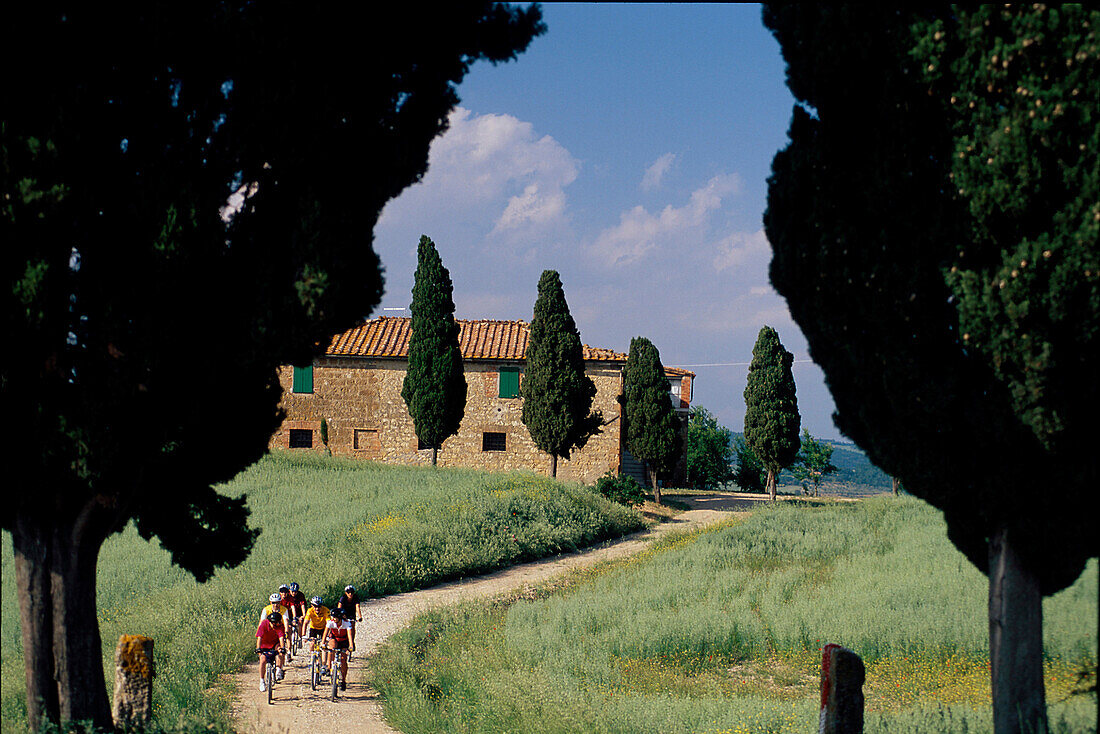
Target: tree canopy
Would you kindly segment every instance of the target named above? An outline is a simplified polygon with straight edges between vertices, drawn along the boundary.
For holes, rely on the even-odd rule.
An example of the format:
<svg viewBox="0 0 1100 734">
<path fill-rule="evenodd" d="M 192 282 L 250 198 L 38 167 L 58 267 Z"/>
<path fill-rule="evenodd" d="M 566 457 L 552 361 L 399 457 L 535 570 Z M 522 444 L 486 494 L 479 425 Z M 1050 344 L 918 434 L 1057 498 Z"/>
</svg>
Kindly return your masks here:
<svg viewBox="0 0 1100 734">
<path fill-rule="evenodd" d="M 661 503 L 658 474 L 672 472 L 682 449 L 680 423 L 672 404 L 670 384 L 660 360 L 659 350 L 645 337 L 635 337 L 631 342 L 627 361 L 623 371 L 623 402 L 626 425 L 626 447 L 632 455 L 650 465 L 655 502 Z"/>
<path fill-rule="evenodd" d="M 526 364 L 520 390 L 523 398 L 522 419 L 538 448 L 551 455 L 551 475 L 556 476 L 558 456 L 568 459 L 572 450 L 583 447 L 590 437 L 600 432 L 603 414 L 591 408 L 596 392 L 595 383 L 586 375 L 582 341 L 575 323 L 569 311 L 560 277 L 556 271 L 546 269 L 540 278 L 526 353 Z"/>
<path fill-rule="evenodd" d="M 801 446 L 792 469 L 793 476 L 802 482 L 805 491 L 805 482 L 812 482 L 813 488 L 812 492 L 813 496 L 818 496 L 820 484 L 824 477 L 839 470 L 831 461 L 834 450 L 833 446 L 823 441 L 815 440 L 808 430 L 803 429 L 801 439 Z"/>
<path fill-rule="evenodd" d="M 418 246 L 418 266 L 414 275 L 411 310 L 411 333 L 408 350 L 408 367 L 402 388 L 402 395 L 413 421 L 417 437 L 432 448 L 432 466 L 436 465 L 439 447 L 446 438 L 457 433 L 465 409 L 467 390 L 459 341 L 459 328 L 454 318 L 453 287 L 448 270 L 444 267 L 434 242 L 428 236 L 421 236 Z"/>
<path fill-rule="evenodd" d="M 750 364 L 744 396 L 746 406 L 744 436 L 753 453 L 767 471 L 766 488 L 773 501 L 776 496 L 776 479 L 780 471 L 793 463 L 800 447 L 799 435 L 800 417 L 797 406 L 796 391 L 792 371 L 793 355 L 783 347 L 775 330 L 765 325 L 760 331 L 753 349 L 753 358 Z"/>
<path fill-rule="evenodd" d="M 6 12 L 5 66 L 22 69 L 0 86 L 0 180 L 5 333 L 11 344 L 3 360 L 2 391 L 5 420 L 19 428 L 4 444 L 4 458 L 23 470 L 0 518 L 13 535 L 22 612 L 29 722 L 83 720 L 110 725 L 95 608 L 95 566 L 102 541 L 133 518 L 145 538 L 157 537 L 176 562 L 200 579 L 246 558 L 257 531 L 248 527 L 246 500 L 224 497 L 211 489 L 260 457 L 280 422 L 278 365 L 307 365 L 332 335 L 370 313 L 381 295 L 382 275 L 370 234 L 383 206 L 425 171 L 429 146 L 458 100 L 456 87 L 474 61 L 514 59 L 543 28 L 539 9 L 490 4 L 448 4 L 431 9 L 399 4 L 364 8 L 350 3 L 311 7 L 279 2 L 124 3 L 101 6 L 47 2 L 22 4 Z"/>
<path fill-rule="evenodd" d="M 881 467 L 945 513 L 950 539 L 991 579 L 991 628 L 1005 632 L 992 639 L 996 731 L 1010 731 L 1021 715 L 1029 725 L 1043 725 L 1041 661 L 1034 652 L 1019 655 L 1027 672 L 1003 678 L 1002 642 L 1028 649 L 1042 648 L 1039 598 L 1071 584 L 1098 547 L 1097 535 L 1080 511 L 1094 493 L 1100 461 L 1087 445 L 1098 406 L 1100 359 L 1100 205 L 1097 201 L 1100 91 L 1096 36 L 1100 12 L 1079 6 L 988 6 L 907 12 L 882 7 L 774 5 L 764 12 L 788 63 L 788 83 L 797 100 L 788 145 L 774 160 L 764 224 L 774 252 L 770 276 L 807 338 L 814 361 L 822 367 L 837 407 L 836 424 Z M 1028 626 L 1027 640 L 1016 636 L 1017 625 Z"/>
<path fill-rule="evenodd" d="M 694 406 L 689 417 L 685 449 L 687 478 L 690 486 L 697 488 L 716 488 L 732 480 L 734 475 L 732 467 L 734 458 L 734 450 L 731 431 L 718 423 L 714 415 L 701 406 Z"/>
</svg>

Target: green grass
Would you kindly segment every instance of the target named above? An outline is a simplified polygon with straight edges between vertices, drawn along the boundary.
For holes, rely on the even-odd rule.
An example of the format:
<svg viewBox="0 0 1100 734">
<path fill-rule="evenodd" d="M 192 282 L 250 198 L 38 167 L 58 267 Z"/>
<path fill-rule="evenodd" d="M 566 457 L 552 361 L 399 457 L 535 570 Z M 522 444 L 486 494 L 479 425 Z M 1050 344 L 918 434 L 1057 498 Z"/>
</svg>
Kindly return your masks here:
<svg viewBox="0 0 1100 734">
<path fill-rule="evenodd" d="M 917 500 L 884 498 L 855 503 L 785 502 L 721 529 L 671 539 L 640 557 L 577 574 L 530 596 L 433 611 L 387 644 L 375 665 L 375 685 L 384 693 L 387 719 L 403 732 L 809 732 L 817 729 L 819 650 L 827 642 L 839 642 L 861 654 L 867 666 L 867 732 L 990 731 L 986 605 L 987 581 L 948 543 L 940 514 Z M 1095 560 L 1074 586 L 1044 602 L 1046 683 L 1054 732 L 1096 731 L 1096 696 L 1078 691 L 1096 680 L 1097 566 Z"/>
<path fill-rule="evenodd" d="M 369 597 L 404 591 L 579 547 L 640 528 L 643 520 L 634 511 L 612 504 L 582 486 L 560 483 L 530 474 L 491 474 L 462 470 L 395 467 L 302 453 L 276 453 L 262 460 L 220 489 L 231 496 L 247 493 L 254 526 L 264 529 L 250 557 L 238 568 L 219 572 L 209 583 L 199 585 L 155 544 L 144 542 L 132 527 L 107 541 L 99 559 L 97 597 L 107 679 L 113 681 L 113 651 L 120 634 L 141 634 L 153 637 L 156 671 L 153 706 L 157 723 L 167 728 L 212 724 L 216 729 L 229 730 L 230 687 L 218 677 L 250 660 L 257 617 L 268 596 L 279 584 L 297 580 L 306 594 L 332 599 L 350 582 Z M 5 533 L 3 548 L 0 715 L 4 732 L 25 730 L 23 666 L 10 534 Z"/>
</svg>

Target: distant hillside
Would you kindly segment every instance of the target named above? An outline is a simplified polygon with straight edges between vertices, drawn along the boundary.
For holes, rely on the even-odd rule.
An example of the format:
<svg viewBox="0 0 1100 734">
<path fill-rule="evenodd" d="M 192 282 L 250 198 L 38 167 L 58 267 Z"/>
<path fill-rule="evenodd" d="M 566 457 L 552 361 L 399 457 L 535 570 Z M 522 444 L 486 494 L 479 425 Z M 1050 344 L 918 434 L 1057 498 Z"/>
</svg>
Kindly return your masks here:
<svg viewBox="0 0 1100 734">
<path fill-rule="evenodd" d="M 855 496 L 892 491 L 891 477 L 869 461 L 865 453 L 853 443 L 821 439 L 817 439 L 834 447 L 832 462 L 837 468 L 837 472 L 829 475 L 821 488 L 822 494 L 848 496 Z M 796 488 L 800 489 L 800 482 L 788 471 L 783 471 L 777 479 L 778 484 L 788 492 Z M 743 438 L 743 434 L 735 433 L 732 439 Z"/>
</svg>

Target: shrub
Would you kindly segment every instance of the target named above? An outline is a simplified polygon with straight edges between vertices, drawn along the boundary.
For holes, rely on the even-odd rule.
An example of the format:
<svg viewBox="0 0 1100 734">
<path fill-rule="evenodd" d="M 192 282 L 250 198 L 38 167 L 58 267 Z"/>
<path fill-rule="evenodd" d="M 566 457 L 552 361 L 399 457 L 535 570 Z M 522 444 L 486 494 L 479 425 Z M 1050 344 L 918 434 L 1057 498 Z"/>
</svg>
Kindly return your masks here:
<svg viewBox="0 0 1100 734">
<path fill-rule="evenodd" d="M 643 488 L 631 477 L 621 474 L 616 476 L 609 470 L 606 474 L 597 479 L 595 488 L 598 493 L 611 501 L 628 506 L 634 506 L 642 504 L 645 500 L 645 494 Z"/>
</svg>

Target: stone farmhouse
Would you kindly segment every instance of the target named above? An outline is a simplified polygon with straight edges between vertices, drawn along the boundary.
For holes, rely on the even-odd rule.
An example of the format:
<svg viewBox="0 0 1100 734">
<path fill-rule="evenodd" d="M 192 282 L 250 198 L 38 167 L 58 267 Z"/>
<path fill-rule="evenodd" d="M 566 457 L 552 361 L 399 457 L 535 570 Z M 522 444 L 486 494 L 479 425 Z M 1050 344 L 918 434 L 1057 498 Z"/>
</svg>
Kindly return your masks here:
<svg viewBox="0 0 1100 734">
<path fill-rule="evenodd" d="M 432 451 L 419 442 L 400 390 L 407 370 L 407 351 L 411 331 L 409 318 L 374 318 L 334 337 L 323 355 L 308 367 L 280 367 L 285 421 L 269 442 L 271 448 L 311 450 L 397 464 L 429 464 Z M 521 418 L 522 402 L 520 395 L 529 331 L 528 323 L 521 321 L 458 321 L 467 388 L 467 404 L 458 433 L 444 441 L 438 453 L 438 464 L 497 471 L 522 469 L 548 475 L 551 459 L 535 446 Z M 598 389 L 592 407 L 601 411 L 605 422 L 602 432 L 558 465 L 558 477 L 590 483 L 607 471 L 627 473 L 647 482 L 645 469 L 624 450 L 622 408 L 617 399 L 622 393 L 622 372 L 628 355 L 584 345 L 585 370 Z M 674 402 L 686 433 L 694 372 L 666 367 Z M 684 462 L 682 458 L 671 482 L 683 482 Z M 322 419 L 327 429 L 327 448 L 322 441 Z"/>
</svg>

